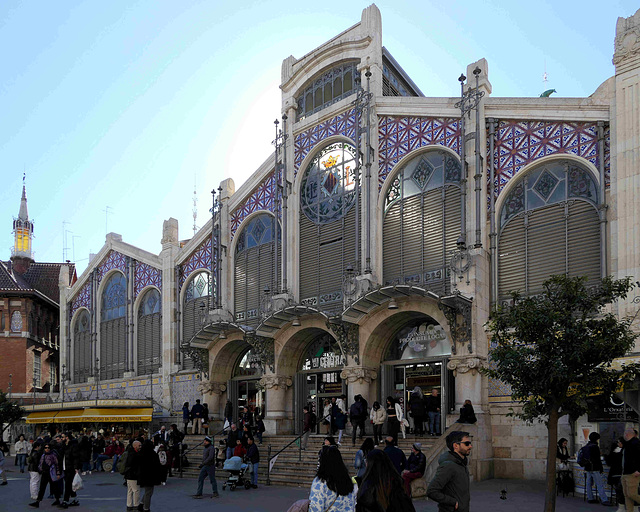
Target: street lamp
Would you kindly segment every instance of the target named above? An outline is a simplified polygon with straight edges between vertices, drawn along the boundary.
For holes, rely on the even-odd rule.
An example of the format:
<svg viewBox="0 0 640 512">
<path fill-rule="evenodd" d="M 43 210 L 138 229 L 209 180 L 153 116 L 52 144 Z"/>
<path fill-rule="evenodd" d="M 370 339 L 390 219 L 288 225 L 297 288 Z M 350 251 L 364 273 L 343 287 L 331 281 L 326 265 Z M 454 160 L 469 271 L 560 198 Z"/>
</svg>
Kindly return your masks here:
<svg viewBox="0 0 640 512">
<path fill-rule="evenodd" d="M 62 366 L 61 383 L 60 381 L 61 393 L 61 399 L 63 405 L 64 403 L 64 393 L 65 389 L 66 371 L 66 366 L 64 363 Z"/>
<path fill-rule="evenodd" d="M 99 392 L 100 378 L 99 359 L 97 356 L 95 362 L 95 366 L 96 372 L 95 370 L 96 386 L 96 408 L 98 405 Z"/>
</svg>

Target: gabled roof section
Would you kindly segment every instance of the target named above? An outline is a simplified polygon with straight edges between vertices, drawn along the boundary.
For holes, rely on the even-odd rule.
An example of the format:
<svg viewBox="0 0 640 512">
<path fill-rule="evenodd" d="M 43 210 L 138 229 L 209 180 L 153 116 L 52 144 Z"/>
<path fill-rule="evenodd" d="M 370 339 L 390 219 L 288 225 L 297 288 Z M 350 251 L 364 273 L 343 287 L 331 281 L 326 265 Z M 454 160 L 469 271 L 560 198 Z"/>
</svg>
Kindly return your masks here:
<svg viewBox="0 0 640 512">
<path fill-rule="evenodd" d="M 423 93 L 398 63 L 384 45 L 382 48 L 383 62 L 384 67 L 389 69 L 384 69 L 384 74 L 387 78 L 387 72 L 403 86 L 408 96 L 413 96 L 424 97 Z"/>
<path fill-rule="evenodd" d="M 18 292 L 33 293 L 37 292 L 57 304 L 59 304 L 59 282 L 61 269 L 64 265 L 69 267 L 69 285 L 72 285 L 76 278 L 75 264 L 57 263 L 31 263 L 26 273 L 21 275 L 13 271 L 11 262 L 4 262 L 0 261 L 0 291 L 13 291 Z"/>
</svg>

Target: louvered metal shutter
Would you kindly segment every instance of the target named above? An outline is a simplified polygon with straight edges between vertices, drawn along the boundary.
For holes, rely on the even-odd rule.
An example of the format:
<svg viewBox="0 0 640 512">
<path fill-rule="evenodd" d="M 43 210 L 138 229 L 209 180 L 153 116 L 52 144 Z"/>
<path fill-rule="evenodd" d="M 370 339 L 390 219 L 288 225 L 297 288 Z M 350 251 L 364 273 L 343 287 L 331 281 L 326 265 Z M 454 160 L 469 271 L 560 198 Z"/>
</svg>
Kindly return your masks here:
<svg viewBox="0 0 640 512">
<path fill-rule="evenodd" d="M 563 204 L 555 204 L 550 206 L 534 210 L 529 213 L 527 235 L 527 290 L 529 294 L 536 294 L 543 291 L 543 283 L 552 275 L 566 273 L 567 256 L 566 251 L 566 223 Z"/>
<path fill-rule="evenodd" d="M 126 356 L 126 325 L 125 318 L 121 317 L 113 320 L 102 322 L 100 327 L 101 331 L 100 346 L 100 359 L 101 379 L 109 380 L 124 376 Z"/>
<path fill-rule="evenodd" d="M 247 303 L 247 251 L 236 254 L 235 263 L 234 288 L 234 314 L 237 321 L 242 324 L 246 321 Z"/>
<path fill-rule="evenodd" d="M 569 261 L 568 276 L 587 276 L 587 284 L 595 284 L 600 278 L 601 271 L 600 250 L 600 225 L 598 212 L 592 205 L 584 201 L 577 200 L 569 205 L 569 214 L 567 232 Z"/>
<path fill-rule="evenodd" d="M 403 250 L 402 237 L 402 203 L 399 201 L 390 207 L 385 216 L 383 227 L 383 282 L 385 285 L 394 284 L 400 284 L 401 280 L 403 264 L 402 259 Z"/>
<path fill-rule="evenodd" d="M 498 254 L 498 273 L 499 277 L 498 296 L 500 300 L 506 299 L 510 291 L 516 291 L 525 292 L 526 246 L 526 236 L 524 224 L 524 217 L 520 216 L 510 219 L 500 235 L 498 245 L 499 249 Z"/>
<path fill-rule="evenodd" d="M 188 343 L 200 329 L 200 305 L 203 304 L 206 310 L 211 299 L 211 296 L 203 296 L 185 303 L 182 314 L 183 336 L 183 343 Z M 182 369 L 185 370 L 193 369 L 195 367 L 192 359 L 183 354 L 182 363 Z"/>
<path fill-rule="evenodd" d="M 422 271 L 423 250 L 423 235 L 424 237 L 423 220 L 422 195 L 417 195 L 404 200 L 403 217 L 403 276 L 404 274 L 403 284 L 419 284 Z"/>
<path fill-rule="evenodd" d="M 319 266 L 318 257 L 319 249 L 318 242 L 320 227 L 309 221 L 301 212 L 300 219 L 299 267 L 300 269 L 299 277 L 300 281 L 300 301 L 312 300 L 308 305 L 317 306 L 318 287 L 319 275 Z M 317 301 L 314 304 L 313 300 Z"/>
<path fill-rule="evenodd" d="M 149 375 L 159 370 L 161 363 L 162 329 L 161 331 L 162 318 L 161 313 L 153 313 L 155 314 L 141 316 L 138 321 L 137 344 L 137 357 L 138 361 L 137 368 L 139 375 Z"/>
<path fill-rule="evenodd" d="M 91 333 L 88 331 L 76 331 L 74 335 L 74 382 L 86 382 L 91 370 Z"/>
</svg>

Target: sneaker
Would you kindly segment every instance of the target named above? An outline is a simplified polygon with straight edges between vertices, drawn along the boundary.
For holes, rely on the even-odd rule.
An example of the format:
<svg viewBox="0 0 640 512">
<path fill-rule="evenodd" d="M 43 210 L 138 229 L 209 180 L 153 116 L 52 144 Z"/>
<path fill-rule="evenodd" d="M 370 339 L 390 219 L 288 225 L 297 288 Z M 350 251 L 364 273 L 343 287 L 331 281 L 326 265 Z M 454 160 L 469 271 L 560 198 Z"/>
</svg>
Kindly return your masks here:
<svg viewBox="0 0 640 512">
<path fill-rule="evenodd" d="M 31 503 L 29 503 L 29 506 L 35 508 L 39 508 L 39 501 L 35 500 L 37 501 L 35 501 Z"/>
<path fill-rule="evenodd" d="M 162 486 L 166 486 L 166 482 L 162 482 Z"/>
<path fill-rule="evenodd" d="M 56 499 L 52 504 L 52 506 L 59 506 L 61 504 L 59 500 L 60 499 Z"/>
<path fill-rule="evenodd" d="M 87 472 L 85 471 L 84 470 L 81 474 L 82 476 L 86 476 Z"/>
<path fill-rule="evenodd" d="M 79 506 L 79 501 L 76 499 L 72 500 L 69 504 L 69 506 Z"/>
<path fill-rule="evenodd" d="M 212 498 L 218 498 L 219 496 L 218 492 L 214 492 L 212 495 Z"/>
<path fill-rule="evenodd" d="M 611 502 L 607 501 L 603 501 L 602 504 L 604 506 L 611 506 Z"/>
<path fill-rule="evenodd" d="M 8 482 L 6 481 L 2 481 L 4 482 L 0 483 L 1 486 L 8 485 Z"/>
<path fill-rule="evenodd" d="M 193 497 L 191 498 L 198 499 L 202 499 L 203 497 L 203 495 L 201 494 L 196 494 L 191 496 Z"/>
</svg>

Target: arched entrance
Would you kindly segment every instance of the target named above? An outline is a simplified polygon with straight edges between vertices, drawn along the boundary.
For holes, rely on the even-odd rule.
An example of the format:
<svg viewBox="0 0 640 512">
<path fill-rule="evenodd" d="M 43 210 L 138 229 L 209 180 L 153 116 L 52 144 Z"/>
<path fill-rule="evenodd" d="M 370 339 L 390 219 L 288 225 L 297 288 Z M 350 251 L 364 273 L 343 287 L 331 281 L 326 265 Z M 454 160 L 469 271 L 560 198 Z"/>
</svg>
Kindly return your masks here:
<svg viewBox="0 0 640 512">
<path fill-rule="evenodd" d="M 229 382 L 229 390 L 228 395 L 233 407 L 233 418 L 235 421 L 246 406 L 251 413 L 264 415 L 266 410 L 266 394 L 264 389 L 259 382 L 263 374 L 263 364 L 260 358 L 253 349 L 249 348 L 238 356 L 233 366 L 233 375 Z"/>
</svg>

